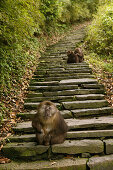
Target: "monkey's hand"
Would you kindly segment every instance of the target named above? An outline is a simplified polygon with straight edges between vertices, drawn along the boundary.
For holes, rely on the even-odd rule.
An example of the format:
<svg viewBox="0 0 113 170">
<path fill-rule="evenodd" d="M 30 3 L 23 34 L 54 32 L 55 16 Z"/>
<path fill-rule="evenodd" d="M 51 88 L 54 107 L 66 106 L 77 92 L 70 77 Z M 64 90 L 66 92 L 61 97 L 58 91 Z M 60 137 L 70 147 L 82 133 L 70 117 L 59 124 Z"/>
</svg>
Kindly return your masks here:
<svg viewBox="0 0 113 170">
<path fill-rule="evenodd" d="M 41 133 L 42 133 L 42 127 L 40 123 L 36 121 L 33 121 L 32 124 L 33 129 L 34 128 L 36 132 Z"/>
<path fill-rule="evenodd" d="M 50 145 L 50 142 L 51 136 L 52 135 L 48 134 L 44 136 L 44 145 L 46 146 Z"/>
</svg>

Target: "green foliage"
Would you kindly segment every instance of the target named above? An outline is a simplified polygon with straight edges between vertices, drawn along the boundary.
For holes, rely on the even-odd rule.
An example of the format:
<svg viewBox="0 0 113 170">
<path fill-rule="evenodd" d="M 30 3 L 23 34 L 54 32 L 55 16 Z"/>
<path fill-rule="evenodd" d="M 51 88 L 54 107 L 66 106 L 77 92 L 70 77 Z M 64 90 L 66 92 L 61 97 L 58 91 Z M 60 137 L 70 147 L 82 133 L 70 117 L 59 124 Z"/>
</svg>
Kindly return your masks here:
<svg viewBox="0 0 113 170">
<path fill-rule="evenodd" d="M 29 0 L 25 1 L 21 0 L 17 1 L 9 0 L 2 0 L 0 4 L 0 25 L 1 23 L 0 32 L 0 66 L 1 70 L 0 79 L 0 83 L 2 87 L 1 91 L 2 90 L 6 91 L 8 87 L 10 87 L 13 82 L 16 78 L 18 80 L 21 78 L 25 71 L 25 69 L 29 61 L 31 61 L 34 59 L 31 54 L 30 56 L 28 51 L 32 50 L 28 44 L 28 42 L 32 44 L 32 40 L 29 38 L 32 37 L 34 32 L 36 31 L 40 32 L 41 28 L 44 24 L 44 17 L 39 10 L 39 1 L 35 0 Z"/>
<path fill-rule="evenodd" d="M 43 13 L 46 19 L 46 23 L 49 24 L 57 19 L 58 13 L 58 2 L 60 1 L 56 0 L 52 1 L 53 0 L 41 0 L 42 4 L 41 3 L 41 8 L 40 8 L 42 13 Z"/>
<path fill-rule="evenodd" d="M 0 3 L 0 95 L 10 92 L 10 88 L 12 88 L 14 84 L 16 84 L 20 82 L 27 69 L 31 67 L 32 65 L 36 63 L 37 59 L 37 53 L 41 48 L 42 44 L 46 44 L 45 41 L 45 35 L 49 35 L 49 37 L 56 31 L 60 30 L 61 33 L 71 22 L 73 23 L 79 20 L 79 21 L 91 18 L 92 14 L 91 10 L 94 12 L 96 8 L 92 7 L 91 3 L 95 4 L 99 0 L 40 0 L 1 0 Z"/>
<path fill-rule="evenodd" d="M 113 3 L 108 3 L 99 7 L 97 15 L 95 15 L 95 17 L 92 23 L 88 28 L 87 39 L 87 45 L 89 48 L 90 49 L 97 53 L 101 55 L 112 55 L 113 53 Z"/>
<path fill-rule="evenodd" d="M 91 54 L 91 51 L 89 55 L 88 53 L 85 57 L 85 58 L 89 64 L 91 64 L 93 66 L 93 70 L 94 68 L 97 72 L 99 70 L 100 72 L 100 69 L 103 74 L 105 73 L 103 72 L 108 72 L 112 74 L 113 70 L 113 65 L 112 60 L 109 56 L 106 60 L 106 56 L 104 56 L 102 57 L 93 52 Z"/>
<path fill-rule="evenodd" d="M 60 1 L 62 5 L 60 8 L 59 13 L 59 17 L 60 21 L 62 21 L 64 23 L 74 23 L 78 21 L 82 21 L 87 19 L 91 19 L 92 18 L 92 14 L 95 12 L 96 12 L 97 7 L 99 2 L 99 0 L 68 0 L 64 1 L 66 0 L 62 0 Z"/>
</svg>

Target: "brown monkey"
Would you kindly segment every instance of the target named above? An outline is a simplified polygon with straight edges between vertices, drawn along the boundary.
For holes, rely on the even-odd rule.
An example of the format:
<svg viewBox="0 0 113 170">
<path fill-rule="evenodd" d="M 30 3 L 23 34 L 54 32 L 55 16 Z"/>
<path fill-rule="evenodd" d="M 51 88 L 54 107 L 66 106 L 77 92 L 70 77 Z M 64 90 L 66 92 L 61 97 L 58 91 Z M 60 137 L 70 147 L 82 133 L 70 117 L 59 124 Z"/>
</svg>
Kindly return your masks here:
<svg viewBox="0 0 113 170">
<path fill-rule="evenodd" d="M 71 51 L 68 51 L 67 54 L 68 58 L 67 63 L 78 63 L 79 61 L 79 59 L 77 55 Z"/>
<path fill-rule="evenodd" d="M 49 101 L 42 101 L 38 106 L 36 116 L 35 114 L 34 118 L 32 122 L 32 125 L 36 132 L 36 137 L 38 144 L 45 144 L 43 145 L 56 144 L 63 143 L 65 139 L 66 135 L 66 133 L 68 129 L 67 125 L 64 120 L 58 109 L 56 108 L 55 104 Z"/>
<path fill-rule="evenodd" d="M 84 56 L 82 51 L 81 48 L 76 48 L 74 52 L 74 54 L 76 54 L 78 56 L 79 60 L 79 62 L 82 62 L 84 60 Z"/>
</svg>

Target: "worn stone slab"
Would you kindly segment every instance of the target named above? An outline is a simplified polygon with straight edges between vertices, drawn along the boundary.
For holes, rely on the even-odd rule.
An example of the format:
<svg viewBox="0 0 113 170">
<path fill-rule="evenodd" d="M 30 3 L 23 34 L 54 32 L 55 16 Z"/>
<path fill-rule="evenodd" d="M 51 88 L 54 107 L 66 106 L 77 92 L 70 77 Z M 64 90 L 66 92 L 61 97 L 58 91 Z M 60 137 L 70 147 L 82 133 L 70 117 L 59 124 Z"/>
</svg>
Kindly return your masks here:
<svg viewBox="0 0 113 170">
<path fill-rule="evenodd" d="M 41 102 L 47 100 L 55 102 L 66 101 L 71 101 L 75 100 L 74 96 L 57 96 L 43 97 L 35 97 L 35 93 L 33 97 L 29 97 L 25 99 L 25 103 L 29 103 L 33 102 L 31 103 L 37 102 Z"/>
<path fill-rule="evenodd" d="M 88 130 L 93 129 L 100 129 L 113 128 L 113 116 L 106 116 L 102 117 L 95 118 L 85 119 L 67 119 L 65 120 L 67 123 L 70 130 L 72 129 L 72 130 L 76 129 L 74 130 L 81 129 L 79 130 L 84 129 L 90 129 Z"/>
<path fill-rule="evenodd" d="M 59 77 L 55 77 L 57 76 L 51 77 L 41 77 L 32 79 L 33 82 L 44 81 L 55 81 L 53 80 L 57 81 L 61 81 L 63 78 L 64 80 L 68 78 L 69 79 L 75 79 L 88 78 L 94 78 L 94 75 L 79 75 L 73 76 L 75 75 L 72 76 L 68 75 L 70 76 L 61 77 L 63 76 Z"/>
<path fill-rule="evenodd" d="M 27 97 L 31 98 L 34 97 L 43 97 L 43 94 L 42 93 L 34 92 L 30 91 L 27 95 Z"/>
<path fill-rule="evenodd" d="M 107 114 L 107 115 L 112 113 L 113 112 L 113 108 L 111 107 L 101 107 L 103 108 L 99 108 L 85 109 L 81 109 L 71 110 L 72 114 L 73 112 L 74 117 L 81 117 L 95 115 L 103 115 Z"/>
<path fill-rule="evenodd" d="M 76 100 L 90 100 L 94 99 L 95 100 L 104 99 L 104 95 L 102 94 L 89 94 L 85 95 L 76 95 L 74 96 Z"/>
<path fill-rule="evenodd" d="M 83 71 L 82 69 L 80 73 L 74 73 L 76 72 L 70 73 L 57 73 L 57 72 L 53 74 L 52 72 L 52 74 L 50 73 L 44 74 L 46 75 L 42 74 L 38 74 L 33 76 L 33 78 L 44 77 L 64 77 L 62 78 L 66 77 L 69 78 L 67 77 L 71 76 L 75 77 L 74 76 L 76 77 L 79 76 L 77 77 L 82 76 L 87 76 L 92 75 L 88 72 L 89 73 L 84 73 L 84 69 Z"/>
<path fill-rule="evenodd" d="M 62 102 L 63 105 L 65 109 L 81 109 L 92 108 L 96 108 L 108 106 L 108 102 L 105 100 L 88 100 L 84 101 L 78 101 L 66 102 Z"/>
<path fill-rule="evenodd" d="M 63 142 L 65 143 L 61 144 L 56 144 L 52 146 L 52 152 L 54 153 L 58 153 L 73 154 L 78 154 L 86 152 L 91 153 L 102 153 L 104 150 L 104 146 L 102 141 L 100 140 L 88 140 L 84 139 L 86 140 L 71 140 L 67 141 L 67 140 Z"/>
<path fill-rule="evenodd" d="M 17 114 L 17 116 L 22 118 L 25 119 L 32 119 L 36 113 L 38 111 L 34 110 L 32 110 L 30 111 L 25 113 L 21 113 Z M 73 117 L 70 111 L 68 110 L 64 110 L 60 111 L 60 112 L 65 119 L 70 118 L 72 118 Z"/>
<path fill-rule="evenodd" d="M 44 161 L 45 160 L 39 161 L 33 161 L 23 162 L 11 161 L 11 163 L 5 164 L 1 164 L 0 167 L 1 170 L 7 170 L 5 169 L 12 170 L 36 170 L 34 169 L 41 170 L 86 170 L 86 165 L 87 159 L 85 158 L 75 158 L 71 159 L 67 158 L 65 159 L 58 160 Z"/>
<path fill-rule="evenodd" d="M 34 134 L 26 134 L 22 135 L 11 135 L 8 139 L 8 141 L 13 143 L 14 142 L 19 142 L 17 143 L 26 142 L 36 142 L 36 135 Z"/>
<path fill-rule="evenodd" d="M 28 143 L 24 142 L 26 143 L 9 143 L 5 145 L 2 149 L 2 152 L 9 157 L 19 157 L 17 156 L 21 157 L 25 157 L 36 156 L 37 154 L 41 154 L 47 152 L 47 151 L 49 147 L 50 146 L 39 145 L 38 146 L 36 142 L 26 142 Z"/>
<path fill-rule="evenodd" d="M 84 88 L 88 88 L 89 90 L 89 88 L 94 89 L 103 88 L 105 87 L 101 84 L 82 84 L 83 89 Z"/>
<path fill-rule="evenodd" d="M 106 155 L 108 156 L 104 156 L 98 157 L 100 156 L 90 158 L 88 162 L 87 163 L 87 164 L 90 169 L 91 170 L 112 170 L 113 168 L 113 155 L 108 155 L 110 156 Z"/>
<path fill-rule="evenodd" d="M 30 102 L 28 103 L 24 103 L 25 110 L 26 109 L 34 109 L 32 110 L 36 109 L 39 104 L 39 102 L 34 102 L 36 103 Z M 55 103 L 55 104 L 59 109 L 60 105 L 59 103 Z"/>
<path fill-rule="evenodd" d="M 69 131 L 67 134 L 67 138 L 75 139 L 78 138 L 100 138 L 105 137 L 103 138 L 108 137 L 113 137 L 113 130 L 86 130 L 82 131 Z"/>
<path fill-rule="evenodd" d="M 81 84 L 88 83 L 86 84 L 91 83 L 97 83 L 97 80 L 95 79 L 90 79 L 92 78 L 88 79 L 90 78 L 86 78 L 82 79 L 72 79 L 62 80 L 58 83 L 61 84 Z"/>
<path fill-rule="evenodd" d="M 99 138 L 99 139 L 103 138 L 103 139 L 107 137 L 107 138 L 109 137 L 113 137 L 113 130 L 86 130 L 84 131 L 71 131 L 67 132 L 67 137 L 65 138 L 70 139 L 86 139 L 91 138 L 89 139 L 94 138 Z M 17 135 L 13 135 L 8 138 L 8 141 L 13 142 L 20 142 L 18 143 L 23 142 L 34 142 L 36 141 L 36 137 L 34 133 L 32 134 Z"/>
<path fill-rule="evenodd" d="M 57 74 L 57 73 L 65 74 L 68 73 L 68 74 L 73 74 L 73 73 L 82 73 L 83 72 L 83 73 L 91 73 L 91 69 L 89 69 L 89 67 L 82 67 L 82 68 L 81 67 L 79 68 L 79 67 L 74 69 L 74 70 L 69 70 L 70 69 L 66 70 L 66 68 L 64 70 L 58 70 L 56 71 L 56 70 L 49 70 L 49 69 L 46 69 L 46 72 L 45 69 L 41 71 L 40 70 L 36 72 L 38 76 L 38 74 L 43 74 L 43 72 L 47 74 Z M 44 71 L 45 71 L 45 72 Z"/>
<path fill-rule="evenodd" d="M 50 85 L 51 86 L 60 84 L 59 83 L 59 81 L 51 81 L 47 82 L 49 81 L 45 81 L 43 82 L 33 82 L 29 83 L 31 84 L 39 86 L 42 86 L 40 85 L 45 86 L 49 86 Z"/>
<path fill-rule="evenodd" d="M 95 118 L 85 119 L 65 119 L 66 122 L 68 126 L 69 130 L 79 130 L 86 129 L 84 130 L 89 129 L 87 130 L 94 129 L 100 129 L 113 128 L 113 117 L 111 116 L 108 117 L 108 116 L 104 117 Z M 34 131 L 31 125 L 31 121 L 27 121 L 27 122 L 18 123 L 16 127 L 13 127 L 13 130 L 17 132 L 31 133 L 34 132 Z"/>
<path fill-rule="evenodd" d="M 61 86 L 31 86 L 27 89 L 33 91 L 35 91 L 39 90 L 37 91 L 41 90 L 46 91 L 46 90 L 51 91 L 55 91 L 69 89 L 67 90 L 72 89 L 77 89 L 78 87 L 78 85 L 65 85 L 67 86 L 63 85 L 59 85 Z"/>
<path fill-rule="evenodd" d="M 47 97 L 48 96 L 62 96 L 69 95 L 67 96 L 72 95 L 78 95 L 93 94 L 97 94 L 104 93 L 104 91 L 100 89 L 76 89 L 74 90 L 65 90 L 53 92 L 43 92 L 43 95 Z"/>
<path fill-rule="evenodd" d="M 108 139 L 104 140 L 106 150 L 106 154 L 113 154 L 113 139 Z"/>
</svg>

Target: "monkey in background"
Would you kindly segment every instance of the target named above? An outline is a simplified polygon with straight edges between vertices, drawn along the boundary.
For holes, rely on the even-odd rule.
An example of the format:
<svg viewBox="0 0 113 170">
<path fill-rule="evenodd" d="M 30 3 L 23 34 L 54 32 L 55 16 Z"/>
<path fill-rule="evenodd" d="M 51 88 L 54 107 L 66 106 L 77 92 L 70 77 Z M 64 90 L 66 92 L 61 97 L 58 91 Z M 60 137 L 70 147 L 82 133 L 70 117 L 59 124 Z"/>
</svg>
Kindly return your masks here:
<svg viewBox="0 0 113 170">
<path fill-rule="evenodd" d="M 79 59 L 79 63 L 80 63 L 84 60 L 84 56 L 82 51 L 81 48 L 76 48 L 74 52 L 74 54 L 76 54 L 77 55 Z"/>
<path fill-rule="evenodd" d="M 68 58 L 67 63 L 79 63 L 79 59 L 78 55 L 72 52 L 73 51 L 68 51 L 67 54 Z"/>
<path fill-rule="evenodd" d="M 40 103 L 37 108 L 37 112 L 32 121 L 32 126 L 35 130 L 36 134 L 36 138 L 39 145 L 46 145 L 46 146 L 54 144 L 59 144 L 64 142 L 68 128 L 68 127 L 59 111 L 56 107 L 55 104 L 49 101 L 44 101 Z"/>
</svg>

